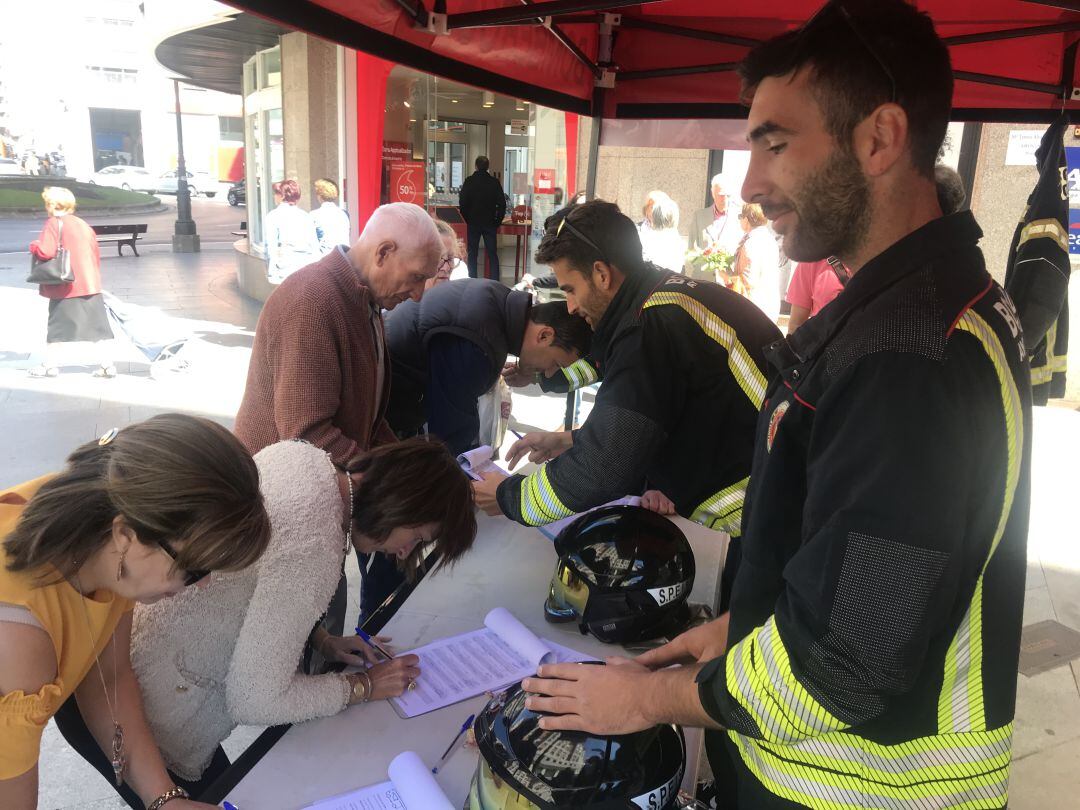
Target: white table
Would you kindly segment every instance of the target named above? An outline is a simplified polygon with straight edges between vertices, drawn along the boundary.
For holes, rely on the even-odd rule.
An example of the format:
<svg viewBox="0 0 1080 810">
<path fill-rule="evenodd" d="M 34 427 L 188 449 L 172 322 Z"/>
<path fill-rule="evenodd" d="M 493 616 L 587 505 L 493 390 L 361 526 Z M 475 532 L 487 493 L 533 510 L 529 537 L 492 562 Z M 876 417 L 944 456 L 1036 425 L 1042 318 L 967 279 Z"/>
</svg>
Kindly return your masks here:
<svg viewBox="0 0 1080 810">
<path fill-rule="evenodd" d="M 295 725 L 259 760 L 226 797 L 241 810 L 290 810 L 370 784 L 386 781 L 389 762 L 403 750 L 414 750 L 425 763 L 435 763 L 469 714 L 479 712 L 488 698 L 481 696 L 410 720 L 399 719 L 387 701 L 355 706 L 337 715 Z M 576 624 L 551 625 L 544 620 L 543 605 L 557 558 L 551 541 L 536 530 L 503 519 L 480 515 L 475 547 L 452 569 L 427 576 L 384 629 L 398 650 L 405 650 L 450 635 L 480 628 L 489 609 L 503 605 L 537 634 L 596 657 L 609 656 L 623 651 L 579 632 Z M 676 517 L 694 549 L 697 572 L 690 601 L 714 604 L 729 537 Z M 461 807 L 478 760 L 475 749 L 459 748 L 436 778 L 453 804 Z M 688 732 L 687 784 L 695 780 L 700 748 L 700 734 Z"/>
</svg>

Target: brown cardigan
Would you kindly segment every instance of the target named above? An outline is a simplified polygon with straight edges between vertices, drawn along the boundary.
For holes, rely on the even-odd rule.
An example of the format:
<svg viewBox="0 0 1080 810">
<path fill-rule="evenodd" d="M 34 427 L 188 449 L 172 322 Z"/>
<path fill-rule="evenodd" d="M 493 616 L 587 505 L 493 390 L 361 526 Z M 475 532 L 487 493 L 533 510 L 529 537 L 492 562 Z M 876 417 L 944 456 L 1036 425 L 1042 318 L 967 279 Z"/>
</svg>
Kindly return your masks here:
<svg viewBox="0 0 1080 810">
<path fill-rule="evenodd" d="M 328 452 L 335 463 L 343 464 L 365 449 L 396 440 L 384 418 L 390 385 L 389 357 L 384 355 L 384 386 L 380 401 L 374 401 L 378 383 L 377 347 L 370 314 L 375 311 L 378 330 L 384 327 L 368 288 L 342 251 L 337 248 L 318 261 L 290 275 L 269 297 L 258 321 L 243 401 L 237 414 L 234 431 L 251 453 L 285 439 L 303 439 Z"/>
</svg>

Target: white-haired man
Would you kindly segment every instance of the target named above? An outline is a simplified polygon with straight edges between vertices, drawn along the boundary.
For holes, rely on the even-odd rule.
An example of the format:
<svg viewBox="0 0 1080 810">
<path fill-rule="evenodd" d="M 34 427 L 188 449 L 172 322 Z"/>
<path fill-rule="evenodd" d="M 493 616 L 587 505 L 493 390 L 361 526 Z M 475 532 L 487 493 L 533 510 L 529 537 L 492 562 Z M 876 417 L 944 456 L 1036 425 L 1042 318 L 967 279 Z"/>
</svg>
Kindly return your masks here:
<svg viewBox="0 0 1080 810">
<path fill-rule="evenodd" d="M 340 465 L 375 445 L 395 440 L 384 418 L 388 395 L 389 369 L 381 313 L 410 298 L 419 301 L 426 281 L 435 275 L 444 249 L 434 223 L 421 207 L 404 202 L 378 207 L 355 244 L 346 251 L 343 245 L 286 278 L 267 301 L 257 325 L 244 396 L 235 422 L 235 433 L 253 454 L 280 440 L 303 439 L 323 449 Z"/>
<path fill-rule="evenodd" d="M 743 234 L 738 219 L 738 200 L 728 193 L 726 181 L 722 174 L 717 174 L 712 178 L 710 187 L 712 199 L 712 204 L 696 212 L 691 221 L 688 235 L 690 248 L 704 248 L 717 243 L 728 253 L 733 255 Z"/>
</svg>

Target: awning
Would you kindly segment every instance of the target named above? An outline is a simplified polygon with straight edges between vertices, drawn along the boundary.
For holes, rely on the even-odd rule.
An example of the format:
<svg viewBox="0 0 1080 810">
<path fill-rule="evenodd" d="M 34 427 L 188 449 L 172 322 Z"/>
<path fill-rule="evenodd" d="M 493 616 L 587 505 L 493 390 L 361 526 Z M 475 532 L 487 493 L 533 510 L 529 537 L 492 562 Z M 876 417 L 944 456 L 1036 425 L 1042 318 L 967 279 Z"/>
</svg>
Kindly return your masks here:
<svg viewBox="0 0 1080 810">
<path fill-rule="evenodd" d="M 761 0 L 741 4 L 728 0 L 408 0 L 228 0 L 232 5 L 337 43 L 420 70 L 570 112 L 614 118 L 741 118 L 735 65 L 753 44 L 804 23 L 821 5 L 820 0 Z M 919 7 L 929 12 L 950 49 L 956 74 L 953 120 L 1050 122 L 1063 107 L 1080 110 L 1080 93 L 1073 89 L 1080 25 L 1079 4 L 1065 0 L 920 0 Z"/>
</svg>

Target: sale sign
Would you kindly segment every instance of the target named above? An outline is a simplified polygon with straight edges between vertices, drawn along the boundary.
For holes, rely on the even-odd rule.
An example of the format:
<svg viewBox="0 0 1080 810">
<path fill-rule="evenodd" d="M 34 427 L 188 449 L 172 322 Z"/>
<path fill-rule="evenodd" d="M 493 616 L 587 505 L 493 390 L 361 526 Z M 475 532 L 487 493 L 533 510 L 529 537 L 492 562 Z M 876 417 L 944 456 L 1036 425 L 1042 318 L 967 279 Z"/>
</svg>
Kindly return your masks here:
<svg viewBox="0 0 1080 810">
<path fill-rule="evenodd" d="M 536 168 L 534 174 L 534 193 L 541 194 L 554 194 L 555 184 L 555 169 L 550 169 Z"/>
<path fill-rule="evenodd" d="M 423 207 L 426 197 L 426 182 L 424 161 L 392 160 L 390 164 L 390 201 L 412 203 Z"/>
</svg>

